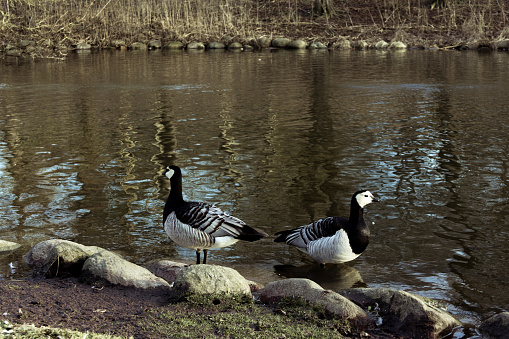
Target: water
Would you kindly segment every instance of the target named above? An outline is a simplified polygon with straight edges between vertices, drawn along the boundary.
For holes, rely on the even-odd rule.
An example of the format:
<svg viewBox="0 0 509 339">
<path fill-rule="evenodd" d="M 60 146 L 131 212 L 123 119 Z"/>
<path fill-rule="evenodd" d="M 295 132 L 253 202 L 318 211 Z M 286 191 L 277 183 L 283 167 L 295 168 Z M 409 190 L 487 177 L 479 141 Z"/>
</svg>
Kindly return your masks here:
<svg viewBox="0 0 509 339">
<path fill-rule="evenodd" d="M 22 243 L 21 250 L 0 257 L 0 277 L 7 280 L 31 275 L 20 257 L 39 241 L 60 238 L 113 250 L 140 265 L 154 259 L 169 259 L 193 263 L 195 252 L 173 245 L 162 229 L 162 211 L 170 183 L 160 175 L 168 164 L 177 164 L 183 169 L 185 198 L 212 203 L 270 234 L 327 216 L 348 216 L 350 196 L 359 188 L 369 188 L 383 202 L 367 206 L 365 216 L 372 230 L 372 240 L 364 255 L 345 265 L 330 266 L 323 270 L 295 249 L 268 239 L 211 251 L 208 262 L 233 267 L 249 278 L 264 283 L 285 277 L 307 277 L 330 289 L 360 286 L 397 288 L 441 300 L 457 318 L 473 325 L 488 316 L 509 309 L 507 286 L 509 254 L 506 241 L 508 233 L 509 57 L 508 53 L 441 52 L 435 51 L 349 52 L 327 51 L 267 51 L 251 53 L 217 52 L 113 52 L 74 54 L 65 61 L 19 62 L 13 59 L 0 64 L 0 239 Z"/>
</svg>

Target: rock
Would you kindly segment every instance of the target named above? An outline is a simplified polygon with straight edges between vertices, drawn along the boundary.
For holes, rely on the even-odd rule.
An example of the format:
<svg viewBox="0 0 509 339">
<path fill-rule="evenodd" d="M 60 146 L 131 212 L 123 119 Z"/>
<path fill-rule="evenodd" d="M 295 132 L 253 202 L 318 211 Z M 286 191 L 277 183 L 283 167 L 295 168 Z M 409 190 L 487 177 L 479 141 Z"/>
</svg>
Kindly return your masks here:
<svg viewBox="0 0 509 339">
<path fill-rule="evenodd" d="M 140 266 L 136 265 L 109 251 L 101 251 L 89 257 L 84 263 L 82 271 L 82 276 L 104 279 L 112 284 L 146 289 L 151 288 L 158 288 L 169 289 L 170 285 L 164 279 L 157 277 L 148 270 Z"/>
<path fill-rule="evenodd" d="M 238 42 L 233 42 L 229 44 L 228 47 L 229 50 L 235 49 L 239 50 L 237 49 L 242 49 L 243 47 L 244 46 L 240 43 Z"/>
<path fill-rule="evenodd" d="M 389 46 L 388 48 L 393 49 L 406 49 L 407 47 L 403 42 L 399 41 L 392 41 Z"/>
<path fill-rule="evenodd" d="M 210 49 L 225 49 L 226 45 L 220 42 L 210 42 L 207 47 Z"/>
<path fill-rule="evenodd" d="M 203 43 L 199 42 L 192 42 L 187 45 L 187 49 L 197 49 L 202 50 L 200 49 L 205 49 L 205 45 Z"/>
<path fill-rule="evenodd" d="M 275 38 L 277 39 L 273 39 L 271 43 L 271 46 L 277 48 L 286 48 L 287 46 L 291 41 L 290 39 L 286 38 Z"/>
<path fill-rule="evenodd" d="M 495 41 L 493 44 L 493 49 L 498 50 L 509 50 L 509 39 L 507 39 L 503 40 Z"/>
<path fill-rule="evenodd" d="M 143 43 L 139 42 L 133 42 L 129 47 L 130 49 L 135 50 L 145 50 L 147 49 L 147 45 Z"/>
<path fill-rule="evenodd" d="M 351 48 L 358 50 L 362 50 L 367 49 L 369 45 L 368 44 L 366 41 L 362 40 L 358 40 L 351 43 Z"/>
<path fill-rule="evenodd" d="M 35 274 L 41 274 L 47 276 L 55 276 L 63 274 L 70 274 L 76 276 L 80 274 L 84 262 L 92 255 L 98 252 L 106 250 L 93 246 L 86 246 L 66 240 L 56 239 L 52 239 L 39 243 L 30 249 L 30 250 L 24 257 L 25 262 L 33 269 Z"/>
<path fill-rule="evenodd" d="M 21 245 L 13 242 L 8 241 L 0 240 L 0 253 L 3 252 L 13 251 L 21 247 Z"/>
<path fill-rule="evenodd" d="M 22 52 L 20 49 L 16 48 L 10 48 L 6 50 L 5 53 L 8 56 L 13 56 L 17 57 L 21 56 Z"/>
<path fill-rule="evenodd" d="M 174 282 L 178 274 L 183 267 L 189 266 L 189 265 L 168 260 L 155 260 L 147 263 L 146 268 L 156 276 L 161 278 L 170 283 Z"/>
<path fill-rule="evenodd" d="M 75 48 L 78 50 L 87 50 L 91 49 L 91 45 L 85 42 L 79 42 L 79 43 L 75 45 L 77 46 Z"/>
<path fill-rule="evenodd" d="M 30 40 L 21 40 L 18 42 L 18 46 L 21 48 L 25 48 L 29 46 L 32 46 L 36 43 L 34 41 Z"/>
<path fill-rule="evenodd" d="M 149 41 L 148 46 L 149 49 L 159 49 L 163 46 L 162 45 L 161 41 L 156 39 L 157 40 L 153 40 Z"/>
<path fill-rule="evenodd" d="M 324 44 L 323 43 L 314 41 L 315 42 L 311 42 L 309 46 L 309 49 L 327 49 L 327 46 Z"/>
<path fill-rule="evenodd" d="M 271 43 L 271 42 L 270 38 L 266 37 L 260 37 L 257 41 L 258 46 L 261 48 L 266 48 L 270 47 Z"/>
<path fill-rule="evenodd" d="M 230 268 L 220 266 L 204 264 L 194 265 L 182 268 L 178 274 L 173 286 L 174 296 L 178 298 L 187 298 L 195 296 L 201 296 L 215 298 L 219 296 L 224 296 L 244 300 L 252 300 L 251 290 L 246 279 L 235 270 Z"/>
<path fill-rule="evenodd" d="M 182 49 L 184 48 L 184 44 L 182 42 L 178 41 L 171 41 L 167 43 L 166 43 L 163 48 L 166 49 L 174 50 L 177 49 Z"/>
<path fill-rule="evenodd" d="M 352 43 L 348 40 L 345 39 L 334 43 L 333 42 L 332 48 L 334 49 L 345 50 L 349 50 L 353 48 Z"/>
<path fill-rule="evenodd" d="M 291 49 L 305 49 L 307 46 L 306 42 L 302 40 L 294 40 L 287 44 L 286 48 Z"/>
<path fill-rule="evenodd" d="M 386 49 L 387 49 L 389 45 L 386 41 L 382 40 L 378 41 L 374 46 L 374 48 L 379 50 Z"/>
<path fill-rule="evenodd" d="M 479 330 L 483 336 L 483 338 L 500 338 L 500 339 L 504 338 L 508 338 L 509 330 L 509 312 L 503 312 L 494 316 L 493 316 L 486 320 L 480 325 Z"/>
<path fill-rule="evenodd" d="M 116 48 L 121 48 L 122 46 L 126 46 L 126 42 L 123 40 L 119 39 L 116 39 L 112 40 L 110 44 L 112 44 L 110 45 Z"/>
<path fill-rule="evenodd" d="M 377 315 L 382 318 L 381 329 L 394 333 L 398 333 L 399 336 L 411 338 L 441 338 L 451 333 L 454 328 L 461 325 L 459 321 L 446 312 L 436 307 L 425 302 L 423 298 L 403 291 L 394 290 L 386 288 L 361 288 L 340 291 L 340 294 L 351 300 L 365 309 L 369 309 L 376 310 Z"/>
<path fill-rule="evenodd" d="M 314 305 L 324 307 L 326 311 L 330 312 L 341 319 L 349 321 L 358 328 L 365 329 L 374 327 L 374 322 L 365 311 L 355 304 L 339 294 L 329 290 L 325 290 L 318 284 L 308 279 L 298 278 L 284 279 L 286 280 L 275 281 L 267 284 L 261 292 L 260 301 L 268 303 L 273 303 L 278 302 L 284 298 L 298 298 L 303 299 Z"/>
</svg>

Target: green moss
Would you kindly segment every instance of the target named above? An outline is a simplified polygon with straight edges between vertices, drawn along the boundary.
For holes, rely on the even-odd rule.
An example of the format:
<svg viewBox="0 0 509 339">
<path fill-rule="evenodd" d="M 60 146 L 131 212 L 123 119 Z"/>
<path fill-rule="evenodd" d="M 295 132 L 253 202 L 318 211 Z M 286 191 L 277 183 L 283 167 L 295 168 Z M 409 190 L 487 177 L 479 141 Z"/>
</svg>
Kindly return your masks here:
<svg viewBox="0 0 509 339">
<path fill-rule="evenodd" d="M 191 293 L 193 294 L 184 295 L 180 296 L 179 301 L 185 301 L 191 305 L 198 306 L 216 306 L 221 305 L 224 307 L 232 307 L 236 305 L 249 304 L 253 304 L 253 299 L 251 296 L 243 295 L 214 294 L 199 294 Z"/>
<path fill-rule="evenodd" d="M 11 324 L 7 321 L 2 321 L 0 328 L 0 338 L 5 339 L 15 338 L 32 339 L 52 339 L 56 338 L 63 339 L 120 339 L 122 338 L 103 334 L 99 334 L 87 332 L 82 332 L 64 329 L 60 329 L 47 327 L 36 327 L 32 325 L 15 325 Z"/>
<path fill-rule="evenodd" d="M 224 303 L 217 305 L 178 304 L 178 308 L 170 305 L 162 310 L 154 311 L 148 311 L 148 317 L 142 325 L 145 331 L 161 338 L 272 338 L 321 338 L 330 337 L 341 338 L 341 333 L 347 333 L 349 329 L 345 329 L 344 324 L 304 302 L 297 305 L 292 302 L 281 302 L 275 307 L 253 304 L 230 304 Z"/>
</svg>

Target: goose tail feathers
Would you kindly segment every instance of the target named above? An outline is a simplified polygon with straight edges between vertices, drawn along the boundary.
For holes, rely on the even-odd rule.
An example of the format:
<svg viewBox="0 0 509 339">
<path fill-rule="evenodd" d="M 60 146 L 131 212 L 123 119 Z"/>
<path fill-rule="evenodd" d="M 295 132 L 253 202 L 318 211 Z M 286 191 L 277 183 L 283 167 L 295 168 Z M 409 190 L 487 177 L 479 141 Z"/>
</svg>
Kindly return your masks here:
<svg viewBox="0 0 509 339">
<path fill-rule="evenodd" d="M 274 239 L 274 242 L 286 242 L 289 235 L 295 231 L 295 229 L 291 229 L 293 230 L 288 230 L 282 231 L 275 233 L 276 237 L 277 235 L 278 237 Z"/>
<path fill-rule="evenodd" d="M 235 237 L 240 240 L 252 242 L 259 240 L 264 237 L 268 237 L 268 234 L 260 230 L 247 226 L 242 227 L 242 232 L 239 236 Z"/>
</svg>

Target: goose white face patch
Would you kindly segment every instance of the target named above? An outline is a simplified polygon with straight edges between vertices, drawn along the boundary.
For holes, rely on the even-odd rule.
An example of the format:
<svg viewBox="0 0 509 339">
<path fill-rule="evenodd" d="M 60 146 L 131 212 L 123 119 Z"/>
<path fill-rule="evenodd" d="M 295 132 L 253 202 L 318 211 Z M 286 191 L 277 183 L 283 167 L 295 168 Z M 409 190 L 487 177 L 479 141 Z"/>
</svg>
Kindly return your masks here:
<svg viewBox="0 0 509 339">
<path fill-rule="evenodd" d="M 376 200 L 372 193 L 368 191 L 365 191 L 358 194 L 357 193 L 356 199 L 360 207 L 362 208 Z"/>
<path fill-rule="evenodd" d="M 168 168 L 166 174 L 165 174 L 168 179 L 171 179 L 175 172 L 173 169 Z"/>
</svg>

